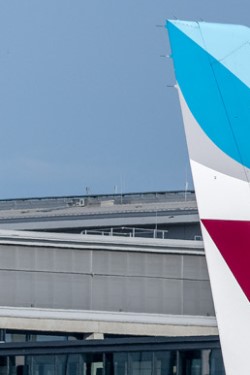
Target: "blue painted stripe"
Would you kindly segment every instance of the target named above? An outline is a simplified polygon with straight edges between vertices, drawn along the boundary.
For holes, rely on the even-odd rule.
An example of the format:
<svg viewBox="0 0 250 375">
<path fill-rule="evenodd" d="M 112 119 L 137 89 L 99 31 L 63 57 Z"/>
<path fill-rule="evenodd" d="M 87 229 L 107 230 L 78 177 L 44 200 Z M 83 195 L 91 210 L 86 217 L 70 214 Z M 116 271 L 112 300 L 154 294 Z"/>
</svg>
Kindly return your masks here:
<svg viewBox="0 0 250 375">
<path fill-rule="evenodd" d="M 225 153 L 235 160 L 250 168 L 250 89 L 223 65 L 195 42 L 172 23 L 168 23 L 168 27 L 177 82 L 192 113 L 201 127 L 210 139 Z"/>
<path fill-rule="evenodd" d="M 196 22 L 176 20 L 170 22 L 177 28 L 201 47 L 204 48 L 204 43 L 206 51 L 222 64 L 241 80 L 250 87 L 249 67 L 250 51 L 250 29 L 245 26 L 228 24 L 219 24 L 203 22 Z"/>
</svg>

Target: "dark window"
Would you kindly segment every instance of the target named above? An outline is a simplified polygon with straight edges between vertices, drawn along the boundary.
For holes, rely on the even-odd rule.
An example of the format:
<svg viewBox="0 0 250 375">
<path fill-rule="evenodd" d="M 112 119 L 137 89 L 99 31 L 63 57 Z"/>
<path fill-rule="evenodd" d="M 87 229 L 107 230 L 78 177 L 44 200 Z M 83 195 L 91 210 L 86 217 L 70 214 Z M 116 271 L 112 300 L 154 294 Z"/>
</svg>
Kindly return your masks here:
<svg viewBox="0 0 250 375">
<path fill-rule="evenodd" d="M 161 351 L 159 352 L 155 352 L 155 369 L 154 374 L 157 375 L 176 375 L 177 373 L 176 355 L 176 351 Z"/>
<path fill-rule="evenodd" d="M 222 354 L 220 349 L 213 349 L 212 351 L 211 349 L 210 360 L 210 375 L 225 375 L 225 371 L 223 361 Z"/>
<path fill-rule="evenodd" d="M 151 352 L 136 352 L 134 353 L 130 353 L 129 356 L 129 375 L 152 375 L 153 365 L 153 360 L 152 362 L 153 357 L 153 353 Z"/>
</svg>

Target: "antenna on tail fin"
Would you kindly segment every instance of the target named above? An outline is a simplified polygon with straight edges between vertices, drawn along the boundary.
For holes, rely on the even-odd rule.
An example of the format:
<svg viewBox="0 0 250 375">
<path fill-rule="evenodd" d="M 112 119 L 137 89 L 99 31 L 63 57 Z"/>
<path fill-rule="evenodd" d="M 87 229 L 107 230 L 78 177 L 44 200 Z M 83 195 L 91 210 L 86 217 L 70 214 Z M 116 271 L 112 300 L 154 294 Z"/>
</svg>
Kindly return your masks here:
<svg viewBox="0 0 250 375">
<path fill-rule="evenodd" d="M 250 29 L 244 26 L 216 24 L 201 22 L 189 22 L 175 20 L 167 22 L 171 48 L 190 159 L 203 235 L 206 255 L 226 371 L 227 375 L 250 374 L 249 350 L 250 346 L 250 186 L 250 112 L 249 108 L 250 98 Z"/>
</svg>

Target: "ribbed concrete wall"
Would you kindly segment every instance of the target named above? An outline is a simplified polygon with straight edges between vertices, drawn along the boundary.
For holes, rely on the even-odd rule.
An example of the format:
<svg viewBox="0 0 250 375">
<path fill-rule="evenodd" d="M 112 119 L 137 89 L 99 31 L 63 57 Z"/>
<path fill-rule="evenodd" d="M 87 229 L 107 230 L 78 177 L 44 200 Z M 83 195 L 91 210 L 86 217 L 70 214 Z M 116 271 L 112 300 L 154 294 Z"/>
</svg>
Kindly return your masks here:
<svg viewBox="0 0 250 375">
<path fill-rule="evenodd" d="M 108 239 L 97 237 L 74 235 L 61 237 L 58 241 L 56 235 L 48 234 L 32 234 L 13 232 L 9 235 L 2 233 L 0 235 L 0 305 L 12 307 L 28 307 L 125 312 L 206 316 L 214 315 L 214 311 L 205 258 L 202 249 L 202 245 L 196 242 L 188 241 L 133 239 L 124 239 L 120 238 Z"/>
</svg>

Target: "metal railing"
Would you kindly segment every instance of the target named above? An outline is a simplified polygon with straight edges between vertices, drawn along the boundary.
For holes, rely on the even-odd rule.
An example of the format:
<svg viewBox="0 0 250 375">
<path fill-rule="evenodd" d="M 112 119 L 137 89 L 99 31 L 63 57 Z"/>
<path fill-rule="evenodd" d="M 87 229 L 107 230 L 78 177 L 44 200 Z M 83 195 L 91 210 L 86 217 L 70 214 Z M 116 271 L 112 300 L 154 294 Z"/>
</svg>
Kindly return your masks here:
<svg viewBox="0 0 250 375">
<path fill-rule="evenodd" d="M 145 228 L 127 227 L 121 226 L 123 227 L 116 227 L 96 229 L 87 229 L 82 231 L 81 234 L 90 235 L 114 236 L 132 237 L 133 238 L 137 237 L 152 238 L 166 239 L 167 237 L 168 231 L 166 230 L 153 229 Z"/>
</svg>

